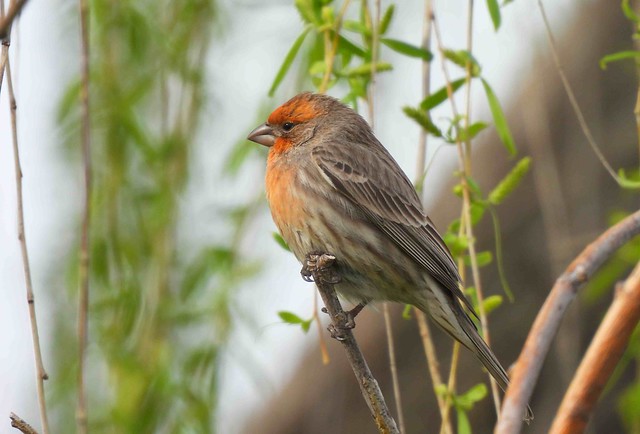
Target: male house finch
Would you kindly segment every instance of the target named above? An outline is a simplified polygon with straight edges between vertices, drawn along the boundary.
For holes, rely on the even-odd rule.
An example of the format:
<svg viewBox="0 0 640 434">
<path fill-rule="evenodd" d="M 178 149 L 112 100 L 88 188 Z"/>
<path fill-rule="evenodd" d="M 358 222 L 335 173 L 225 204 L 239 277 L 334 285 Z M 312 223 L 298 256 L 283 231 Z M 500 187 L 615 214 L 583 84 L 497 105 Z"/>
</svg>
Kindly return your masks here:
<svg viewBox="0 0 640 434">
<path fill-rule="evenodd" d="M 390 154 L 376 138 L 366 121 L 354 111 L 330 96 L 302 92 L 272 112 L 267 122 L 251 132 L 247 139 L 269 147 L 266 175 L 266 192 L 273 219 L 283 237 L 299 261 L 304 262 L 306 255 L 312 252 L 326 252 L 336 256 L 335 267 L 342 280 L 336 286 L 336 290 L 348 299 L 360 301 L 387 300 L 414 305 L 428 315 L 447 333 L 476 355 L 504 391 L 510 381 L 505 370 L 479 334 L 474 324 L 462 306 L 475 315 L 472 305 L 460 289 L 461 281 L 457 267 L 448 249 L 424 210 L 414 187 Z"/>
</svg>

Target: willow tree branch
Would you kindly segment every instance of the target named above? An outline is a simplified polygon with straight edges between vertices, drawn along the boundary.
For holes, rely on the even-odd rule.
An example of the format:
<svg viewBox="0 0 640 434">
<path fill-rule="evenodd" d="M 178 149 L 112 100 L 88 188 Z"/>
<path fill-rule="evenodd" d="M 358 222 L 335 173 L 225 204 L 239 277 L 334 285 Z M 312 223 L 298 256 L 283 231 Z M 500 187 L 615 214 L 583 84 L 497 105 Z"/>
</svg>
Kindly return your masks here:
<svg viewBox="0 0 640 434">
<path fill-rule="evenodd" d="M 552 341 L 568 306 L 575 297 L 577 292 L 613 253 L 632 238 L 640 233 L 640 211 L 637 211 L 609 229 L 583 250 L 580 254 L 557 280 L 538 315 L 527 338 L 525 345 L 514 368 L 511 383 L 505 395 L 502 411 L 494 432 L 498 434 L 506 434 L 519 433 L 522 426 L 522 416 L 530 399 Z"/>
<path fill-rule="evenodd" d="M 36 430 L 29 424 L 17 415 L 14 413 L 10 413 L 11 426 L 19 430 L 24 434 L 38 434 Z"/>
<path fill-rule="evenodd" d="M 614 300 L 598 329 L 565 395 L 551 427 L 550 434 L 578 434 L 584 432 L 592 412 L 602 392 L 623 354 L 633 332 L 640 319 L 640 262 L 616 294 Z"/>
<path fill-rule="evenodd" d="M 389 411 L 377 382 L 373 376 L 352 332 L 348 325 L 350 317 L 344 311 L 335 292 L 334 285 L 339 279 L 333 268 L 335 256 L 324 253 L 308 254 L 305 267 L 313 277 L 332 322 L 329 328 L 332 334 L 344 347 L 348 360 L 357 379 L 364 399 L 368 406 L 380 433 L 389 434 L 400 434 L 397 426 Z"/>
<path fill-rule="evenodd" d="M 12 2 L 6 15 L 4 15 L 0 21 L 0 39 L 6 38 L 9 34 L 12 25 L 15 19 L 22 9 L 27 2 L 27 0 L 17 0 Z"/>
</svg>

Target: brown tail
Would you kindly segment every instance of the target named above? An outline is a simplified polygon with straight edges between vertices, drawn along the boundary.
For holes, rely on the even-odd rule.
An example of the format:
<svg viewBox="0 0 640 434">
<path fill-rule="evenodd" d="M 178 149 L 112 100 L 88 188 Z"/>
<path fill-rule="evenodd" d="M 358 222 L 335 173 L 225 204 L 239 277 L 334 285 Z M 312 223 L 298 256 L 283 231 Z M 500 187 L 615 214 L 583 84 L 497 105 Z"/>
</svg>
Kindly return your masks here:
<svg viewBox="0 0 640 434">
<path fill-rule="evenodd" d="M 490 374 L 496 381 L 504 393 L 509 384 L 509 379 L 508 375 L 492 351 L 477 331 L 475 325 L 463 309 L 459 305 L 453 308 L 459 324 L 471 343 L 473 347 L 468 346 L 468 342 L 460 342 L 473 352 Z M 524 421 L 528 424 L 533 420 L 534 416 L 531 408 L 528 405 L 524 417 Z"/>
<path fill-rule="evenodd" d="M 474 324 L 462 307 L 450 294 L 436 287 L 430 294 L 433 298 L 427 297 L 418 307 L 439 325 L 442 329 L 468 349 L 477 357 L 490 374 L 497 382 L 501 389 L 505 391 L 509 383 L 508 375 L 494 354 L 479 334 Z M 533 413 L 529 405 L 524 416 L 525 422 L 529 423 L 533 418 Z"/>
</svg>

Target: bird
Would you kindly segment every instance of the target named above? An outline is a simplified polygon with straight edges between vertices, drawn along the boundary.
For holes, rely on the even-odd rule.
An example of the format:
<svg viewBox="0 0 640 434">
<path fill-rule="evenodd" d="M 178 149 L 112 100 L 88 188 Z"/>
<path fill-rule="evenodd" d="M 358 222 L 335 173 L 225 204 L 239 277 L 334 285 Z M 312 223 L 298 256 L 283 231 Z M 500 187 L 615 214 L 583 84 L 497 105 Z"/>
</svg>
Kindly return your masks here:
<svg viewBox="0 0 640 434">
<path fill-rule="evenodd" d="M 302 263 L 310 252 L 327 252 L 335 256 L 335 269 L 340 278 L 334 289 L 347 299 L 364 304 L 375 301 L 390 301 L 413 305 L 422 311 L 445 332 L 473 353 L 504 391 L 510 382 L 507 373 L 478 331 L 470 315 L 477 316 L 472 305 L 462 290 L 462 281 L 455 261 L 432 221 L 425 212 L 415 188 L 393 157 L 375 136 L 367 121 L 355 111 L 337 99 L 328 95 L 305 92 L 295 96 L 274 110 L 265 123 L 254 129 L 246 139 L 269 148 L 265 175 L 266 195 L 275 225 L 297 259 Z M 529 407 L 524 419 L 529 420 L 534 416 Z"/>
</svg>

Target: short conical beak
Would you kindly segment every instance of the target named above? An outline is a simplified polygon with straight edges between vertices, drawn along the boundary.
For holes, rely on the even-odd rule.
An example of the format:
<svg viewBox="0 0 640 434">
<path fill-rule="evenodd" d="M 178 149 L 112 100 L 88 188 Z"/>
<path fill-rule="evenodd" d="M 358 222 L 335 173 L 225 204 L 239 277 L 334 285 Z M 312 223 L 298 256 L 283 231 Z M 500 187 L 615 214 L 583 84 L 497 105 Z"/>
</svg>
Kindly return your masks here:
<svg viewBox="0 0 640 434">
<path fill-rule="evenodd" d="M 275 137 L 272 129 L 267 123 L 261 125 L 256 128 L 248 135 L 247 139 L 256 143 L 269 147 L 273 146 L 275 141 Z"/>
</svg>

